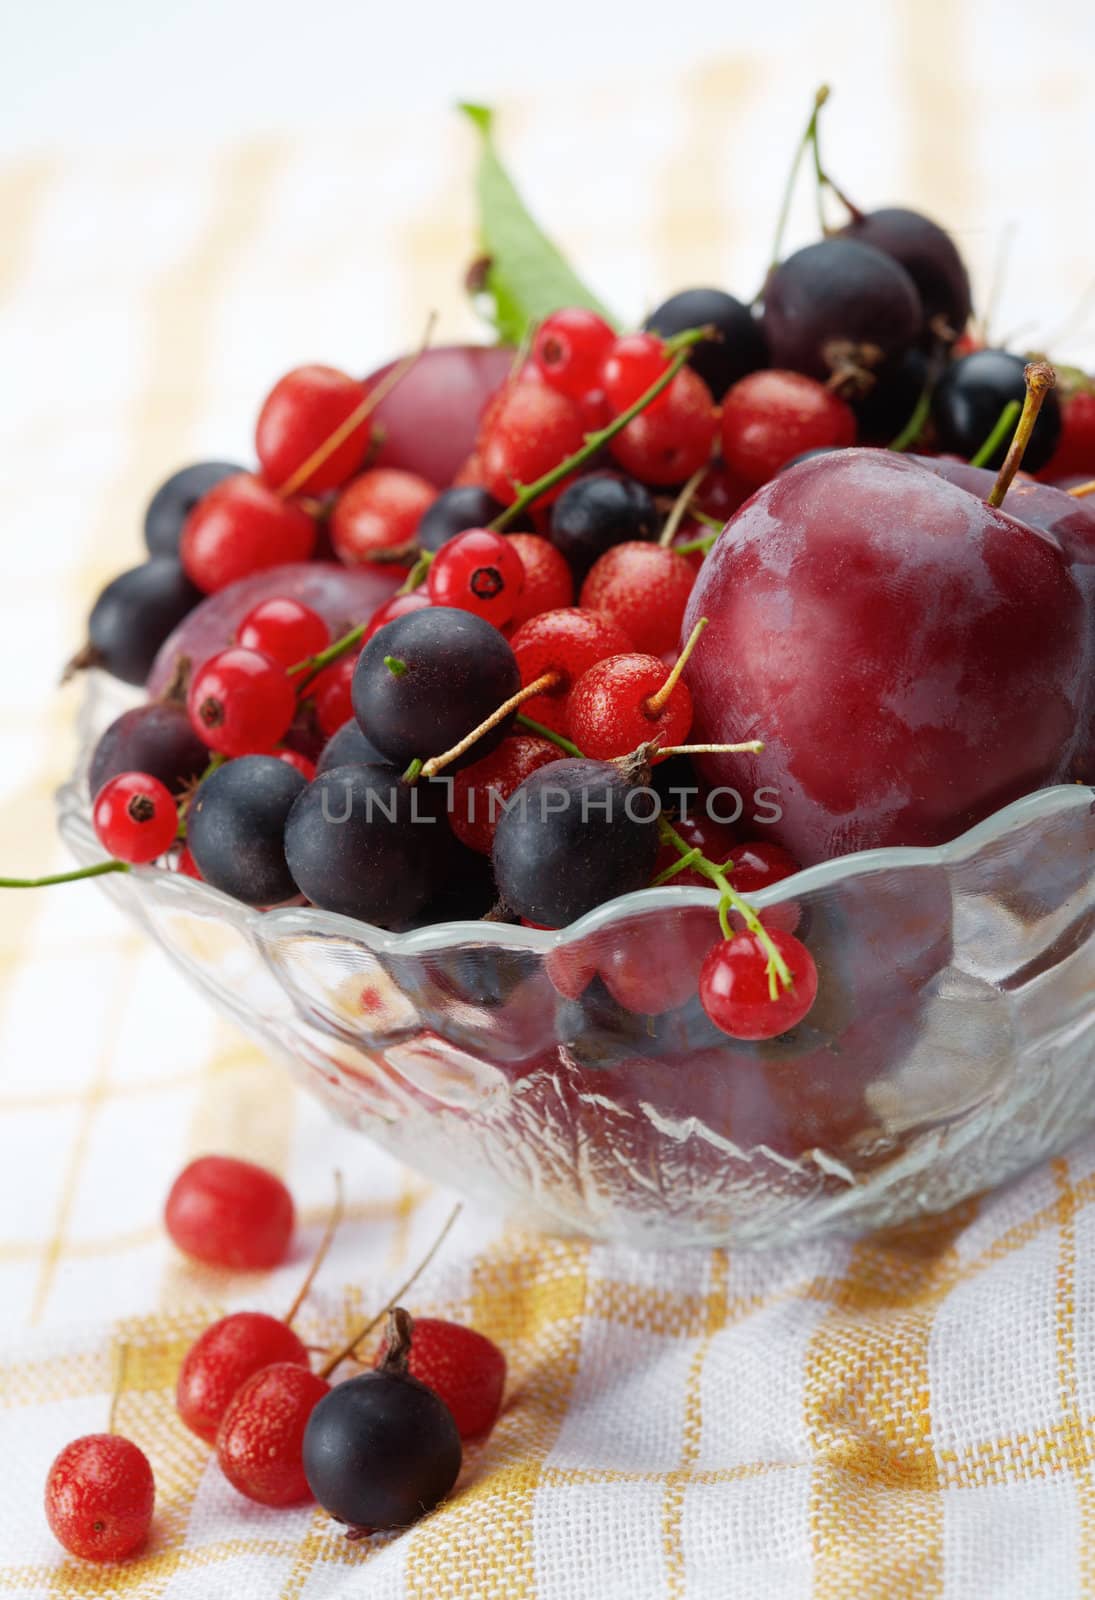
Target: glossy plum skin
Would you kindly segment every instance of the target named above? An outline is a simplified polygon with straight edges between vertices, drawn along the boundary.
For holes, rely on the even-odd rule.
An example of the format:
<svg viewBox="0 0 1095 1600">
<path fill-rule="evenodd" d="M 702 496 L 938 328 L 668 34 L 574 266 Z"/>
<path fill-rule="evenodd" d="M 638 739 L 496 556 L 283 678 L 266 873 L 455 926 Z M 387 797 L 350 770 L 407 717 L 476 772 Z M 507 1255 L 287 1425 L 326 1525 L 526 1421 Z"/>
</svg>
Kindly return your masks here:
<svg viewBox="0 0 1095 1600">
<path fill-rule="evenodd" d="M 423 352 L 410 370 L 377 406 L 371 422 L 384 430 L 385 440 L 374 464 L 400 468 L 420 475 L 440 489 L 450 484 L 475 447 L 480 417 L 486 404 L 509 376 L 515 354 L 509 347 L 437 346 Z M 367 378 L 365 387 L 371 390 L 392 370 L 392 362 Z"/>
<path fill-rule="evenodd" d="M 699 758 L 707 782 L 777 789 L 784 815 L 767 833 L 805 865 L 860 849 L 939 844 L 1015 799 L 1068 775 L 1080 736 L 1078 713 L 1085 680 L 1084 603 L 1058 543 L 901 457 L 884 451 L 848 450 L 806 461 L 766 485 L 727 526 L 702 569 L 685 616 L 682 636 L 704 615 L 711 624 L 686 673 L 695 704 L 694 737 L 701 741 L 765 740 L 760 756 Z"/>
</svg>

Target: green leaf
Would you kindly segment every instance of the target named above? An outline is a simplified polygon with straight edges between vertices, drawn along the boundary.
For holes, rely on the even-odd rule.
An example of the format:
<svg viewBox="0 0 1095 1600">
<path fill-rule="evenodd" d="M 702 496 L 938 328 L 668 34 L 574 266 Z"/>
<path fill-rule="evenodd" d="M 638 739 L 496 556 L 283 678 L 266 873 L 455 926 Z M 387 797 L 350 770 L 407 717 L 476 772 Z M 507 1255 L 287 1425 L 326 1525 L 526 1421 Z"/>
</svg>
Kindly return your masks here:
<svg viewBox="0 0 1095 1600">
<path fill-rule="evenodd" d="M 493 113 L 489 108 L 466 103 L 459 106 L 480 133 L 483 142 L 476 182 L 479 211 L 480 244 L 485 261 L 483 292 L 494 305 L 491 318 L 502 341 L 519 345 L 531 328 L 555 310 L 578 305 L 594 310 L 615 326 L 615 319 L 575 274 L 567 261 L 531 216 L 496 151 L 492 135 Z"/>
</svg>

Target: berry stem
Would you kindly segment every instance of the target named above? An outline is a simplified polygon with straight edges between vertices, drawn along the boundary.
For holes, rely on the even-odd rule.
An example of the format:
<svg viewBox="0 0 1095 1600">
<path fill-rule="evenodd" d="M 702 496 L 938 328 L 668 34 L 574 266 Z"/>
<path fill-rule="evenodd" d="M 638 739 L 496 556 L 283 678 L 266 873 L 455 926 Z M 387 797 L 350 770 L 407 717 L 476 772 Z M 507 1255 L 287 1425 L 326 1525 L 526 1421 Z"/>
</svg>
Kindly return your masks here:
<svg viewBox="0 0 1095 1600">
<path fill-rule="evenodd" d="M 425 580 L 434 558 L 433 552 L 423 551 L 418 554 L 413 566 L 396 592 L 397 596 L 413 593 L 420 587 Z"/>
<path fill-rule="evenodd" d="M 446 752 L 425 761 L 420 768 L 421 774 L 430 779 L 461 756 L 484 735 L 489 732 L 526 701 L 550 690 L 560 682 L 560 674 L 554 671 L 548 671 L 518 691 L 498 707 L 480 724 Z"/>
<path fill-rule="evenodd" d="M 1085 498 L 1091 495 L 1095 494 L 1095 479 L 1075 486 L 1065 491 L 1071 496 L 1077 498 Z"/>
<path fill-rule="evenodd" d="M 32 889 L 88 879 L 113 873 L 125 873 L 131 870 L 130 863 L 112 859 L 94 865 L 56 874 L 29 879 L 0 877 L 0 888 Z"/>
<path fill-rule="evenodd" d="M 1047 362 L 1038 361 L 1027 364 L 1024 369 L 1026 395 L 1019 420 L 1006 456 L 995 483 L 985 502 L 991 507 L 1000 507 L 1020 466 L 1045 398 L 1056 383 L 1056 372 Z"/>
<path fill-rule="evenodd" d="M 449 1233 L 462 1209 L 462 1204 L 458 1202 L 454 1207 L 440 1232 L 426 1255 L 408 1278 L 386 1304 L 384 1308 L 371 1319 L 358 1326 L 351 1340 L 328 1358 L 318 1375 L 328 1379 L 343 1361 L 352 1357 L 358 1345 L 384 1318 L 390 1307 L 396 1306 L 406 1295 L 435 1256 Z"/>
<path fill-rule="evenodd" d="M 795 153 L 785 186 L 778 217 L 769 270 L 773 270 L 780 264 L 784 237 L 789 219 L 794 192 L 802 162 L 808 149 L 815 147 L 819 115 L 830 94 L 828 85 L 821 85 L 816 93 L 810 118 Z"/>
<path fill-rule="evenodd" d="M 297 663 L 288 669 L 288 675 L 292 677 L 301 676 L 302 680 L 297 687 L 298 700 L 317 675 L 325 668 L 340 658 L 362 638 L 369 624 L 364 622 L 359 624 L 328 646 L 322 651 Z"/>
<path fill-rule="evenodd" d="M 694 627 L 677 660 L 660 689 L 647 699 L 645 709 L 652 716 L 658 716 L 675 689 L 704 629 L 708 626 L 709 618 L 701 617 Z"/>
<path fill-rule="evenodd" d="M 125 1379 L 129 1347 L 127 1342 L 121 1340 L 117 1347 L 114 1364 L 111 1396 L 106 1430 L 108 1434 L 115 1434 L 117 1414 L 120 1398 Z"/>
<path fill-rule="evenodd" d="M 428 347 L 436 320 L 436 313 L 431 313 L 420 348 L 401 360 L 374 389 L 368 392 L 356 408 L 311 454 L 275 492 L 284 499 L 292 496 L 327 459 L 348 439 L 379 404 L 402 380 L 418 362 Z"/>
<path fill-rule="evenodd" d="M 379 1369 L 387 1373 L 406 1374 L 412 1345 L 413 1329 L 413 1319 L 403 1307 L 397 1305 L 388 1309 L 384 1353 Z"/>
<path fill-rule="evenodd" d="M 652 880 L 651 887 L 658 887 L 668 882 L 699 860 L 702 856 L 702 851 L 699 847 L 695 847 L 685 856 L 680 858 L 665 869 Z"/>
<path fill-rule="evenodd" d="M 516 720 L 523 727 L 552 743 L 569 755 L 576 758 L 583 759 L 583 753 L 575 743 L 554 730 L 520 712 Z"/>
<path fill-rule="evenodd" d="M 1021 403 L 1012 399 L 1005 405 L 994 427 L 982 445 L 970 459 L 970 466 L 983 467 L 1006 437 L 1012 432 L 1021 413 Z"/>
<path fill-rule="evenodd" d="M 658 542 L 660 547 L 665 548 L 671 547 L 675 536 L 695 494 L 709 470 L 708 463 L 703 463 L 681 489 L 668 515 Z"/>
<path fill-rule="evenodd" d="M 657 752 L 661 756 L 668 756 L 698 754 L 732 754 L 745 753 L 760 754 L 765 748 L 763 741 L 756 740 L 737 743 L 704 743 L 659 747 Z"/>
<path fill-rule="evenodd" d="M 322 1238 L 304 1279 L 284 1319 L 286 1326 L 291 1328 L 295 1319 L 311 1290 L 317 1275 L 329 1251 L 344 1214 L 344 1199 L 342 1173 L 336 1169 L 334 1175 L 335 1199 L 329 1214 Z"/>
<path fill-rule="evenodd" d="M 906 424 L 888 446 L 889 450 L 900 453 L 910 450 L 918 441 L 930 416 L 932 396 L 938 374 L 934 363 L 930 362 L 926 381 L 918 397 L 914 408 Z"/>
<path fill-rule="evenodd" d="M 674 547 L 676 554 L 685 555 L 695 552 L 701 551 L 705 554 L 710 550 L 719 537 L 719 532 L 713 532 Z"/>
<path fill-rule="evenodd" d="M 674 337 L 673 344 L 678 347 L 669 365 L 647 391 L 603 428 L 586 435 L 582 446 L 574 453 L 529 485 L 518 486 L 517 498 L 486 526 L 492 531 L 501 532 L 538 499 L 587 462 L 636 417 L 667 387 L 687 363 L 692 347 L 711 336 L 710 328 L 703 327 L 684 331 Z"/>
<path fill-rule="evenodd" d="M 659 835 L 676 850 L 681 857 L 691 857 L 691 864 L 720 889 L 722 896 L 719 907 L 719 921 L 725 938 L 730 941 L 735 935 L 729 923 L 729 910 L 736 910 L 766 951 L 770 999 L 778 998 L 779 988 L 790 989 L 792 985 L 792 976 L 786 963 L 754 909 L 731 885 L 725 875 L 725 870 L 701 855 L 695 855 L 693 850 L 663 816 L 658 819 Z"/>
</svg>

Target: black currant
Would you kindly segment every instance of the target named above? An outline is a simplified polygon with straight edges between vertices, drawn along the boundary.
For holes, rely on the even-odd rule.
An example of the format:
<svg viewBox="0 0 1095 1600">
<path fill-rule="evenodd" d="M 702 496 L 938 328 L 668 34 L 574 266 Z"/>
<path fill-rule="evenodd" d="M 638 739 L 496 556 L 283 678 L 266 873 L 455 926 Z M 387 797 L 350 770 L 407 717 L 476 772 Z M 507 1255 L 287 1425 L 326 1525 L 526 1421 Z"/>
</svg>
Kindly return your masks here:
<svg viewBox="0 0 1095 1600">
<path fill-rule="evenodd" d="M 887 445 L 902 432 L 912 417 L 928 382 L 929 356 L 922 347 L 912 347 L 879 369 L 873 386 L 861 397 L 851 399 L 857 418 L 857 436 L 860 442 Z"/>
<path fill-rule="evenodd" d="M 471 529 L 485 527 L 505 509 L 486 489 L 476 485 L 460 485 L 443 490 L 423 515 L 417 527 L 416 542 L 420 549 L 434 553 L 444 544 L 462 532 Z"/>
<path fill-rule="evenodd" d="M 846 371 L 850 388 L 920 338 L 923 327 L 923 310 L 912 278 L 894 259 L 876 248 L 847 238 L 830 238 L 797 251 L 772 272 L 765 287 L 763 320 L 772 366 L 801 372 L 823 381 Z"/>
<path fill-rule="evenodd" d="M 88 786 L 93 798 L 110 778 L 127 771 L 145 772 L 159 779 L 175 795 L 206 769 L 211 753 L 192 728 L 184 707 L 173 702 L 151 702 L 124 712 L 105 729 L 94 749 L 89 765 Z"/>
<path fill-rule="evenodd" d="M 332 768 L 347 765 L 388 765 L 385 758 L 365 736 L 356 720 L 351 717 L 324 745 L 317 761 L 316 776 Z"/>
<path fill-rule="evenodd" d="M 649 885 L 658 848 L 656 796 L 637 787 L 612 763 L 574 759 L 556 762 L 532 774 L 511 797 L 495 831 L 492 857 L 499 893 L 507 906 L 530 921 L 549 927 L 563 927 L 608 900 Z"/>
<path fill-rule="evenodd" d="M 336 1385 L 318 1402 L 309 1419 L 303 1442 L 303 1467 L 309 1486 L 321 1506 L 352 1532 L 408 1527 L 435 1507 L 452 1491 L 462 1464 L 462 1446 L 455 1422 L 443 1400 L 406 1371 L 407 1354 L 414 1334 L 408 1313 L 397 1307 L 389 1316 L 388 1350 L 380 1367 Z"/>
<path fill-rule="evenodd" d="M 498 898 L 489 858 L 464 846 L 454 838 L 447 846 L 443 881 L 418 915 L 413 918 L 410 926 L 421 927 L 456 921 L 478 921 L 494 906 Z"/>
<path fill-rule="evenodd" d="M 631 478 L 611 471 L 598 471 L 579 478 L 565 489 L 551 510 L 550 539 L 567 560 L 578 580 L 582 579 L 600 556 L 617 543 L 657 539 L 660 519 L 649 489 Z"/>
<path fill-rule="evenodd" d="M 520 673 L 509 643 L 493 625 L 468 611 L 433 606 L 402 615 L 381 628 L 367 643 L 353 672 L 352 695 L 355 716 L 371 742 L 401 769 L 417 757 L 424 760 L 451 749 L 520 688 Z M 451 766 L 480 760 L 503 739 L 513 723 L 508 717 Z"/>
<path fill-rule="evenodd" d="M 978 350 L 953 362 L 944 373 L 934 391 L 931 411 L 941 449 L 969 458 L 978 452 L 994 429 L 1005 406 L 1012 400 L 1022 403 L 1026 392 L 1023 357 L 998 349 Z M 1055 391 L 1045 397 L 1022 463 L 1024 470 L 1035 473 L 1049 462 L 1061 436 L 1061 407 Z M 1004 438 L 984 465 L 995 470 L 1002 464 L 1011 437 Z"/>
<path fill-rule="evenodd" d="M 920 296 L 929 337 L 953 340 L 963 331 L 971 313 L 971 295 L 969 275 L 953 239 L 943 228 L 921 213 L 901 207 L 887 207 L 859 216 L 841 230 L 841 235 L 874 247 L 897 261 L 910 276 Z"/>
<path fill-rule="evenodd" d="M 730 386 L 749 373 L 768 365 L 768 356 L 764 332 L 749 306 L 724 291 L 710 288 L 697 288 L 676 293 L 650 313 L 643 326 L 667 338 L 690 329 L 711 325 L 717 330 L 719 338 L 703 342 L 694 348 L 689 363 L 706 383 L 716 401 L 720 400 Z"/>
<path fill-rule="evenodd" d="M 177 558 L 159 555 L 115 578 L 102 590 L 89 615 L 87 646 L 73 659 L 72 668 L 99 666 L 118 679 L 136 685 L 143 685 L 161 644 L 189 612 L 205 597 L 187 578 Z"/>
<path fill-rule="evenodd" d="M 275 905 L 296 895 L 297 889 L 286 862 L 284 831 L 292 806 L 306 788 L 306 780 L 297 770 L 274 756 L 254 755 L 231 760 L 201 782 L 187 814 L 187 844 L 204 880 L 243 903 L 258 906 Z"/>
<path fill-rule="evenodd" d="M 218 483 L 228 477 L 243 473 L 247 470 L 239 465 L 218 461 L 197 463 L 175 472 L 161 485 L 150 501 L 145 515 L 144 534 L 146 545 L 152 555 L 177 555 L 182 529 L 187 517 L 204 495 Z"/>
<path fill-rule="evenodd" d="M 288 868 L 297 887 L 315 906 L 401 932 L 412 924 L 439 887 L 447 856 L 456 846 L 443 814 L 445 786 L 422 781 L 411 787 L 393 767 L 355 765 L 328 769 L 299 795 L 286 821 L 284 839 Z"/>
</svg>

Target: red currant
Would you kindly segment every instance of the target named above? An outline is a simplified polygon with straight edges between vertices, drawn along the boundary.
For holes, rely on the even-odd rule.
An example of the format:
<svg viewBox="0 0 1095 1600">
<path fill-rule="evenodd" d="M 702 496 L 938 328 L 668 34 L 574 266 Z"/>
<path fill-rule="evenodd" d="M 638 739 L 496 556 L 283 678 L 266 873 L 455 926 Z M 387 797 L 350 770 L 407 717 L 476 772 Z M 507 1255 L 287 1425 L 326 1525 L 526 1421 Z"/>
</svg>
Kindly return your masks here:
<svg viewBox="0 0 1095 1600">
<path fill-rule="evenodd" d="M 427 591 L 432 604 L 473 612 L 500 628 L 512 619 L 524 581 L 524 568 L 519 555 L 504 535 L 485 529 L 472 529 L 461 533 L 443 545 L 433 558 L 427 577 Z"/>
<path fill-rule="evenodd" d="M 120 1561 L 134 1553 L 145 1542 L 153 1516 L 155 1488 L 151 1465 L 140 1447 L 120 1435 L 109 1433 L 84 1436 L 66 1445 L 51 1465 L 45 1489 L 45 1511 L 52 1533 L 70 1554 L 89 1561 Z"/>
<path fill-rule="evenodd" d="M 178 814 L 175 800 L 161 781 L 147 773 L 123 772 L 109 780 L 96 795 L 93 810 L 94 827 L 100 843 L 115 858 L 134 864 L 145 864 L 164 854 L 175 840 L 178 830 Z"/>
<path fill-rule="evenodd" d="M 172 1240 L 183 1253 L 211 1265 L 239 1271 L 267 1269 L 278 1265 L 287 1255 L 295 1220 L 295 1207 L 287 1187 L 276 1175 L 251 1162 L 231 1157 L 210 1155 L 193 1160 L 176 1179 L 165 1203 L 165 1225 Z"/>
<path fill-rule="evenodd" d="M 531 773 L 559 758 L 561 753 L 557 746 L 535 735 L 518 733 L 508 737 L 486 757 L 454 774 L 451 809 L 449 820 L 453 832 L 462 843 L 481 854 L 489 855 L 503 802 L 514 793 Z"/>
<path fill-rule="evenodd" d="M 308 1351 L 294 1331 L 283 1321 L 265 1313 L 243 1311 L 226 1316 L 208 1327 L 187 1352 L 179 1372 L 176 1388 L 176 1405 L 180 1418 L 192 1432 L 212 1444 L 227 1407 L 242 1384 L 260 1370 L 276 1363 L 292 1363 L 308 1368 Z"/>
<path fill-rule="evenodd" d="M 855 415 L 847 403 L 816 380 L 800 373 L 780 370 L 762 370 L 747 375 L 729 390 L 722 405 L 722 450 L 728 468 L 753 489 L 772 479 L 782 466 L 806 450 L 830 446 L 842 447 L 854 444 L 856 435 Z"/>
<path fill-rule="evenodd" d="M 589 391 L 579 399 L 578 404 L 586 432 L 600 431 L 613 420 L 613 412 L 603 388 L 596 388 Z"/>
<path fill-rule="evenodd" d="M 309 686 L 307 693 L 313 700 L 316 718 L 321 731 L 327 739 L 334 735 L 353 715 L 352 694 L 352 682 L 359 651 L 352 651 L 338 659 L 319 673 Z"/>
<path fill-rule="evenodd" d="M 228 1481 L 246 1498 L 266 1506 L 287 1507 L 313 1498 L 303 1468 L 302 1452 L 305 1429 L 316 1405 L 330 1392 L 330 1383 L 297 1362 L 280 1362 L 261 1369 L 243 1383 L 231 1399 L 221 1421 L 216 1438 L 217 1462 Z"/>
<path fill-rule="evenodd" d="M 302 775 L 308 783 L 315 778 L 316 763 L 299 751 L 285 748 L 277 750 L 275 753 L 278 759 L 284 762 Z"/>
<path fill-rule="evenodd" d="M 620 757 L 659 734 L 664 747 L 684 744 L 692 724 L 692 697 L 684 681 L 675 682 L 665 702 L 651 710 L 651 703 L 665 685 L 669 672 L 659 657 L 641 654 L 611 656 L 594 664 L 576 681 L 566 708 L 572 736 L 587 757 L 608 760 Z"/>
<path fill-rule="evenodd" d="M 409 612 L 427 607 L 431 603 L 428 595 L 424 590 L 420 589 L 408 594 L 398 594 L 380 606 L 373 616 L 362 638 L 362 648 L 377 631 L 389 622 Z"/>
<path fill-rule="evenodd" d="M 325 620 L 313 609 L 290 597 L 274 597 L 260 602 L 247 613 L 237 628 L 236 643 L 249 650 L 260 652 L 287 668 L 293 667 L 310 656 L 323 650 L 330 642 L 330 630 Z"/>
<path fill-rule="evenodd" d="M 462 1440 L 485 1436 L 495 1424 L 501 1407 L 506 1376 L 506 1361 L 503 1352 L 488 1337 L 464 1325 L 437 1318 L 415 1318 L 413 1325 L 413 1337 L 407 1365 L 407 1372 L 434 1392 L 448 1407 Z M 377 1351 L 373 1367 L 380 1367 L 389 1349 L 386 1339 Z"/>
<path fill-rule="evenodd" d="M 708 861 L 720 866 L 731 860 L 734 852 L 738 847 L 732 829 L 714 821 L 702 808 L 685 810 L 685 815 L 676 817 L 673 824 L 676 831 L 691 848 L 698 848 Z M 693 867 L 688 867 L 675 874 L 670 881 L 676 886 L 693 886 L 709 888 L 712 881 Z M 682 858 L 672 845 L 665 843 L 660 846 L 655 868 L 655 877 Z M 692 795 L 688 799 L 694 802 L 696 796 Z"/>
<path fill-rule="evenodd" d="M 701 481 L 693 498 L 693 504 L 708 515 L 726 522 L 751 494 L 752 487 L 735 476 L 722 462 L 715 462 Z"/>
<path fill-rule="evenodd" d="M 800 863 L 782 846 L 770 841 L 749 841 L 733 847 L 731 854 L 733 865 L 733 885 L 742 895 L 750 896 L 800 871 Z"/>
<path fill-rule="evenodd" d="M 295 689 L 283 666 L 255 650 L 233 646 L 210 657 L 194 674 L 188 694 L 188 711 L 192 725 L 209 747 L 227 756 L 267 752 L 284 736 L 296 711 Z"/>
<path fill-rule="evenodd" d="M 649 333 L 639 332 L 617 338 L 606 353 L 600 370 L 598 387 L 602 390 L 613 415 L 619 415 L 642 397 L 667 370 L 671 359 L 662 340 Z M 655 409 L 666 400 L 664 390 L 650 405 Z"/>
<path fill-rule="evenodd" d="M 599 375 L 603 360 L 616 339 L 613 330 L 603 318 L 586 308 L 565 308 L 548 316 L 540 326 L 533 342 L 531 358 L 549 384 L 573 400 L 581 403 L 588 392 L 600 388 Z"/>
<path fill-rule="evenodd" d="M 438 496 L 434 486 L 415 474 L 392 468 L 376 468 L 366 472 L 349 484 L 336 502 L 329 525 L 332 544 L 337 555 L 347 565 L 368 563 L 412 546 L 421 516 Z"/>
<path fill-rule="evenodd" d="M 606 988 L 619 1005 L 638 1015 L 659 1015 L 684 1005 L 695 996 L 704 961 L 719 934 L 717 922 L 708 912 L 684 912 L 675 917 L 671 936 L 652 946 L 648 924 L 644 921 L 621 925 L 615 931 L 610 945 L 598 951 L 597 972 Z"/>
<path fill-rule="evenodd" d="M 776 998 L 771 998 L 767 952 L 759 937 L 750 932 L 737 933 L 732 939 L 720 941 L 710 950 L 701 968 L 699 988 L 701 1002 L 712 1023 L 732 1037 L 752 1040 L 771 1039 L 791 1029 L 806 1016 L 813 1004 L 818 991 L 818 974 L 811 954 L 793 934 L 772 928 L 768 936 L 791 972 L 791 988 L 779 986 Z"/>
<path fill-rule="evenodd" d="M 515 629 L 534 616 L 543 612 L 572 606 L 575 598 L 573 577 L 568 562 L 548 539 L 533 534 L 515 533 L 508 536 L 510 546 L 517 554 L 522 564 L 524 579 L 509 626 Z"/>
<path fill-rule="evenodd" d="M 677 649 L 684 615 L 696 574 L 689 562 L 675 551 L 641 541 L 629 541 L 610 548 L 595 563 L 582 585 L 580 605 L 610 616 L 632 638 L 635 648 L 651 655 L 663 656 Z"/>
<path fill-rule="evenodd" d="M 345 373 L 324 365 L 306 365 L 290 371 L 276 383 L 262 406 L 256 428 L 256 450 L 266 480 L 275 490 L 291 483 L 291 492 L 315 495 L 340 486 L 358 469 L 368 448 L 372 424 L 366 416 L 335 446 L 301 477 L 313 457 L 341 430 L 365 399 L 365 384 Z"/>
<path fill-rule="evenodd" d="M 481 435 L 480 450 L 484 486 L 502 504 L 510 504 L 516 498 L 518 485 L 530 485 L 580 448 L 586 429 L 579 409 L 571 400 L 546 384 L 521 382 L 508 386 L 492 409 L 492 414 Z M 566 485 L 563 481 L 542 497 L 544 504 L 554 500 Z"/>
<path fill-rule="evenodd" d="M 691 368 L 686 367 L 677 374 L 656 403 L 647 407 L 611 440 L 610 449 L 617 462 L 629 473 L 643 482 L 658 486 L 681 484 L 710 459 L 718 429 L 718 414 L 707 386 Z"/>
<path fill-rule="evenodd" d="M 254 572 L 287 563 L 305 562 L 312 556 L 316 540 L 316 523 L 300 506 L 281 498 L 257 477 L 241 474 L 223 480 L 205 495 L 186 520 L 180 542 L 180 558 L 190 580 L 205 593 L 213 593 Z"/>
<path fill-rule="evenodd" d="M 176 871 L 198 881 L 202 881 L 202 876 L 188 847 L 184 847 L 179 854 L 176 864 Z"/>
<path fill-rule="evenodd" d="M 611 617 L 586 608 L 566 608 L 540 614 L 522 625 L 512 636 L 511 645 L 525 686 L 549 671 L 557 673 L 560 680 L 553 689 L 526 702 L 523 709 L 528 716 L 557 732 L 566 733 L 568 726 L 566 704 L 571 688 L 585 670 L 603 657 L 628 652 L 632 647 L 630 639 Z"/>
</svg>

